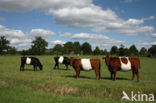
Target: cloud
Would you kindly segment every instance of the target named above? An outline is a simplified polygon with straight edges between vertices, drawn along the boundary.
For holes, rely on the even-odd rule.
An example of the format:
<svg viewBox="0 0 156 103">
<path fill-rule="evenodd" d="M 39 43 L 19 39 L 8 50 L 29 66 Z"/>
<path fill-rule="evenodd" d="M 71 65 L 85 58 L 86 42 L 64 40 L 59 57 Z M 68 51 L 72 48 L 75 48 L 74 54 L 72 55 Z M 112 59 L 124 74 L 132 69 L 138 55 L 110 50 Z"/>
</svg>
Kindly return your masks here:
<svg viewBox="0 0 156 103">
<path fill-rule="evenodd" d="M 60 33 L 58 34 L 62 37 L 68 37 L 72 36 L 72 33 L 68 32 L 64 32 L 66 33 Z"/>
<path fill-rule="evenodd" d="M 0 25 L 0 36 L 4 36 L 10 41 L 10 45 L 16 47 L 18 50 L 27 49 L 31 47 L 31 43 L 34 38 L 34 37 L 39 36 L 40 36 L 45 39 L 53 36 L 55 33 L 51 31 L 42 29 L 33 29 L 28 33 L 24 33 L 23 31 L 19 30 L 10 29 L 5 27 L 6 26 Z M 59 41 L 55 41 L 54 43 L 59 43 Z"/>
<path fill-rule="evenodd" d="M 55 33 L 49 30 L 39 29 L 32 29 L 29 34 L 30 37 L 35 37 L 40 36 L 44 38 L 52 37 Z"/>
<path fill-rule="evenodd" d="M 27 38 L 24 33 L 20 30 L 17 30 L 9 29 L 4 26 L 0 25 L 0 36 L 4 36 L 10 41 L 10 45 L 15 47 L 19 49 L 26 49 L 30 47 L 31 43 L 31 39 Z"/>
<path fill-rule="evenodd" d="M 121 19 L 119 20 L 117 20 L 113 22 L 109 22 L 106 24 L 101 25 L 96 27 L 91 30 L 94 32 L 100 32 L 104 33 L 115 32 L 119 33 L 133 36 L 136 35 L 143 34 L 148 35 L 153 33 L 154 31 L 154 27 L 150 26 L 142 26 L 139 24 L 143 24 L 145 20 L 149 20 L 150 16 L 149 18 L 139 19 L 141 20 L 137 19 L 131 18 L 126 21 Z"/>
<path fill-rule="evenodd" d="M 156 33 L 152 33 L 154 34 L 151 34 L 152 37 L 156 38 Z"/>
<path fill-rule="evenodd" d="M 124 0 L 125 3 L 130 3 L 138 1 L 139 0 Z"/>
<path fill-rule="evenodd" d="M 63 44 L 66 42 L 64 41 L 59 40 L 55 40 L 53 41 L 49 41 L 50 46 L 51 45 L 62 44 Z"/>
<path fill-rule="evenodd" d="M 61 44 L 62 45 L 66 43 L 66 41 L 59 40 L 55 40 L 51 41 L 53 40 L 48 40 L 48 48 L 52 48 L 53 47 L 57 44 Z"/>
<path fill-rule="evenodd" d="M 147 20 L 151 20 L 155 18 L 154 16 L 150 16 L 149 18 L 144 18 L 140 19 L 130 18 L 128 20 L 124 20 L 117 15 L 116 12 L 110 9 L 103 10 L 100 6 L 97 6 L 93 4 L 93 0 L 39 0 L 41 1 L 35 0 L 23 0 L 25 1 L 19 0 L 0 0 L 0 10 L 11 12 L 25 12 L 34 10 L 46 13 L 46 14 L 54 16 L 54 22 L 58 24 L 62 24 L 70 27 L 85 28 L 91 27 L 92 31 L 95 32 L 103 32 L 101 33 L 115 32 L 127 35 L 137 35 L 141 34 L 146 35 L 153 34 L 154 28 L 155 27 L 143 25 L 146 19 Z M 138 0 L 123 0 L 126 2 L 133 2 Z"/>
<path fill-rule="evenodd" d="M 67 7 L 83 7 L 91 3 L 93 1 L 91 0 L 39 0 L 41 1 L 35 0 L 23 0 L 25 1 L 21 0 L 0 0 L 0 9 L 5 11 L 12 12 L 25 12 L 34 10 L 41 11 L 48 11 L 50 9 L 54 9 L 52 10 L 64 8 Z"/>
<path fill-rule="evenodd" d="M 97 34 L 82 33 L 78 33 L 80 34 L 75 34 L 72 36 L 71 37 L 72 40 L 86 41 L 92 43 L 93 46 L 99 46 L 101 48 L 107 48 L 107 49 L 111 47 L 113 45 L 119 45 L 127 43 L 125 41 L 112 39 L 106 36 Z"/>
<path fill-rule="evenodd" d="M 73 8 L 69 7 L 61 9 L 60 9 L 53 11 L 49 11 L 49 14 L 53 14 L 55 18 L 54 17 L 55 22 L 59 24 L 63 24 L 67 26 L 74 27 L 83 27 L 81 28 L 89 27 L 93 27 L 99 25 L 100 25 L 107 22 L 116 20 L 117 16 L 113 11 L 109 9 L 105 10 L 101 10 L 103 9 L 99 7 L 94 5 L 89 5 L 91 6 L 80 8 L 75 8 L 75 7 Z"/>
</svg>

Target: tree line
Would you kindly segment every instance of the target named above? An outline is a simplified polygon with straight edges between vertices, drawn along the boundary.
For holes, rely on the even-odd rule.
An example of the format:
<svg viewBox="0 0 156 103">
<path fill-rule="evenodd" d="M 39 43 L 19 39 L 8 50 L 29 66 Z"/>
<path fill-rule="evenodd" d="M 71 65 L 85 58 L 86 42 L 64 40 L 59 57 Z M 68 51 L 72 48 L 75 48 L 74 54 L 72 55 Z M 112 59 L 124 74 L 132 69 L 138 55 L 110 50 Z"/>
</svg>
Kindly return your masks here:
<svg viewBox="0 0 156 103">
<path fill-rule="evenodd" d="M 9 54 L 14 54 L 31 55 L 44 55 L 42 54 L 51 55 L 70 55 L 68 54 L 75 55 L 107 55 L 124 56 L 149 56 L 147 57 L 155 56 L 156 58 L 156 45 L 152 45 L 149 49 L 147 49 L 143 47 L 139 50 L 137 49 L 135 45 L 131 45 L 129 48 L 123 47 L 125 46 L 121 44 L 119 48 L 116 46 L 115 45 L 111 47 L 110 51 L 107 51 L 107 49 L 100 49 L 97 45 L 93 51 L 92 49 L 92 45 L 87 42 L 82 43 L 84 44 L 79 44 L 81 43 L 77 41 L 73 42 L 69 41 L 62 45 L 60 44 L 56 44 L 53 48 L 47 49 L 46 47 L 48 46 L 48 42 L 41 37 L 36 37 L 35 40 L 32 41 L 32 44 L 30 48 L 26 50 L 19 51 L 14 47 L 8 46 L 10 45 L 10 41 L 8 40 L 3 36 L 1 36 L 0 39 L 0 55 Z"/>
</svg>

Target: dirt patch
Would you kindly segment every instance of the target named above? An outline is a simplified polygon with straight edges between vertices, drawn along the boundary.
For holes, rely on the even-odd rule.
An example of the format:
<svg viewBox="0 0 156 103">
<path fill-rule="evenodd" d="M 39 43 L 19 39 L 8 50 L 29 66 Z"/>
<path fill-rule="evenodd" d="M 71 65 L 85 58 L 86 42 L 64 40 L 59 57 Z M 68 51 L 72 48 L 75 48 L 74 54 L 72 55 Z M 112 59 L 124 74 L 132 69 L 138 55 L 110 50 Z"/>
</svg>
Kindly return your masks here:
<svg viewBox="0 0 156 103">
<path fill-rule="evenodd" d="M 4 81 L 0 81 L 0 87 L 5 86 L 8 84 Z"/>
<path fill-rule="evenodd" d="M 78 89 L 76 88 L 71 87 L 67 85 L 64 85 L 56 87 L 56 90 L 55 88 L 54 93 L 58 93 L 62 95 L 69 95 L 77 92 Z"/>
</svg>

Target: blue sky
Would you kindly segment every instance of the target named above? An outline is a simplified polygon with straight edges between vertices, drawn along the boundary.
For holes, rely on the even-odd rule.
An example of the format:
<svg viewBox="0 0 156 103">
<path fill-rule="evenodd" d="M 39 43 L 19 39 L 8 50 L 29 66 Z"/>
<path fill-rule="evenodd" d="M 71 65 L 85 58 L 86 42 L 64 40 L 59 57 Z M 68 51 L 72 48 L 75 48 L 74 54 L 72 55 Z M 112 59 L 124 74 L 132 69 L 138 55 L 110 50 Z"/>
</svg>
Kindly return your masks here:
<svg viewBox="0 0 156 103">
<path fill-rule="evenodd" d="M 110 49 L 114 45 L 118 46 L 119 48 L 122 43 L 125 47 L 129 47 L 133 44 L 135 44 L 139 50 L 142 46 L 148 48 L 152 45 L 156 45 L 156 16 L 155 9 L 156 11 L 155 3 L 156 5 L 156 0 L 39 0 L 41 1 L 35 0 L 0 0 L 0 36 L 4 36 L 10 41 L 10 45 L 15 47 L 19 50 L 26 49 L 30 48 L 32 40 L 37 36 L 40 36 L 47 40 L 49 44 L 48 48 L 52 48 L 55 44 L 63 44 L 68 41 L 78 41 L 81 43 L 88 42 L 92 45 L 93 49 L 98 46 L 102 49 Z"/>
</svg>

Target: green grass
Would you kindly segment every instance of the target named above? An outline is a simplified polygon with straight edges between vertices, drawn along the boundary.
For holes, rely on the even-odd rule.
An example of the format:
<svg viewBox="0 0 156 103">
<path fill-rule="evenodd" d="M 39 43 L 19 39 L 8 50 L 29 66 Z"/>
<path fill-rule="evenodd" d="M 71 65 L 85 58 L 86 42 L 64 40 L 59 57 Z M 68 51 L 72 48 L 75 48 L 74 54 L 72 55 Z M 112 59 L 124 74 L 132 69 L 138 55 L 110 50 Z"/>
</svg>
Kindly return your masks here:
<svg viewBox="0 0 156 103">
<path fill-rule="evenodd" d="M 33 70 L 33 66 L 24 66 L 28 69 L 24 71 L 19 71 L 20 67 L 20 56 L 0 56 L 0 99 L 1 103 L 57 103 L 95 103 L 101 103 L 105 102 L 110 103 L 114 102 L 115 103 L 121 103 L 122 91 L 125 91 L 130 94 L 132 90 L 136 93 L 140 92 L 143 93 L 148 93 L 146 94 L 152 93 L 156 96 L 156 76 L 155 78 L 156 70 L 156 58 L 140 58 L 141 60 L 140 79 L 140 83 L 136 82 L 136 77 L 134 81 L 131 81 L 132 73 L 130 72 L 117 72 L 117 80 L 115 81 L 110 80 L 110 74 L 105 64 L 104 60 L 101 60 L 101 80 L 96 80 L 96 77 L 94 71 L 86 72 L 81 70 L 80 77 L 78 80 L 75 77 L 76 74 L 72 67 L 69 66 L 69 70 L 65 70 L 65 65 L 60 65 L 61 70 L 53 70 L 53 75 L 51 80 L 50 77 L 50 68 L 54 66 L 53 56 L 37 56 L 40 60 L 43 65 L 43 71 L 39 71 L 35 72 Z M 103 56 L 83 56 L 86 58 L 100 58 Z"/>
</svg>

